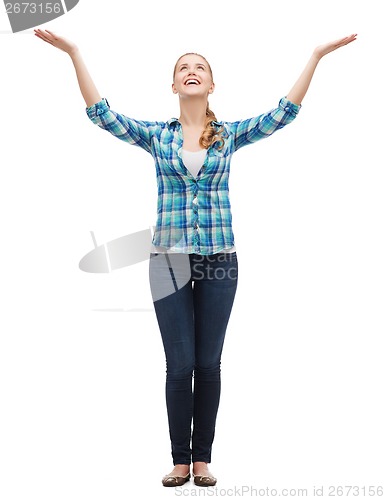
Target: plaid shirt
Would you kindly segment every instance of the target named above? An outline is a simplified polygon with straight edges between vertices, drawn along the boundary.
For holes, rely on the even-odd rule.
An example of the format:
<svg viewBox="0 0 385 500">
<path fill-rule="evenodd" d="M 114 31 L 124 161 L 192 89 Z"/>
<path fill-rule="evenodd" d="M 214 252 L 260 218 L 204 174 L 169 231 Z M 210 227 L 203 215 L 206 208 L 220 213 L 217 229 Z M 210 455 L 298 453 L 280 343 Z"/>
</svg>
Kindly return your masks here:
<svg viewBox="0 0 385 500">
<path fill-rule="evenodd" d="M 155 161 L 158 191 L 157 220 L 152 243 L 156 246 L 184 253 L 196 253 L 204 255 L 214 254 L 235 245 L 234 240 L 228 182 L 232 154 L 240 148 L 264 138 L 293 121 L 301 107 L 282 97 L 277 108 L 259 116 L 234 122 L 211 122 L 217 128 L 224 127 L 222 134 L 224 145 L 220 150 L 218 141 L 208 148 L 206 158 L 196 178 L 192 175 L 183 163 L 182 156 L 183 137 L 181 124 L 178 119 L 172 118 L 166 122 L 158 121 L 142 121 L 130 118 L 111 110 L 106 98 L 86 108 L 86 113 L 93 123 L 106 130 L 119 139 L 140 147 L 152 155 Z"/>
</svg>

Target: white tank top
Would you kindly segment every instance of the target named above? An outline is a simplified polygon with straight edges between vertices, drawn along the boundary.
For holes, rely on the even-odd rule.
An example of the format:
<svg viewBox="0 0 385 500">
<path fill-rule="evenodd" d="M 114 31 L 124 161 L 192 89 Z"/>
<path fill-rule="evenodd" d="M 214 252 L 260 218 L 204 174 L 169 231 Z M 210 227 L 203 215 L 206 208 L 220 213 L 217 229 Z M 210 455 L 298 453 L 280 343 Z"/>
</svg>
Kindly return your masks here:
<svg viewBox="0 0 385 500">
<path fill-rule="evenodd" d="M 194 152 L 188 151 L 182 148 L 182 154 L 183 162 L 186 167 L 195 178 L 196 178 L 199 171 L 204 162 L 207 153 L 207 149 L 202 149 L 198 151 Z M 151 252 L 156 253 L 167 253 L 164 249 L 151 245 Z M 237 251 L 234 245 L 230 248 L 221 250 L 221 252 L 230 253 Z M 173 252 L 180 252 L 177 250 L 173 250 L 173 247 L 167 250 L 168 253 Z"/>
</svg>

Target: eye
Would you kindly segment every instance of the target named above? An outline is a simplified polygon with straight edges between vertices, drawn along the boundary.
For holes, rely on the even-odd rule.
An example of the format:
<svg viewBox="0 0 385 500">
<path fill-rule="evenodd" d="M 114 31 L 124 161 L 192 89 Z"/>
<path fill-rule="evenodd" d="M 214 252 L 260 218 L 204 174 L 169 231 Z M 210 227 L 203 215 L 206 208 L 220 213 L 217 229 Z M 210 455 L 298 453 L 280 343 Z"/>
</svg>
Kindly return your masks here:
<svg viewBox="0 0 385 500">
<path fill-rule="evenodd" d="M 200 65 L 197 67 L 200 69 L 205 69 L 204 66 Z"/>
</svg>

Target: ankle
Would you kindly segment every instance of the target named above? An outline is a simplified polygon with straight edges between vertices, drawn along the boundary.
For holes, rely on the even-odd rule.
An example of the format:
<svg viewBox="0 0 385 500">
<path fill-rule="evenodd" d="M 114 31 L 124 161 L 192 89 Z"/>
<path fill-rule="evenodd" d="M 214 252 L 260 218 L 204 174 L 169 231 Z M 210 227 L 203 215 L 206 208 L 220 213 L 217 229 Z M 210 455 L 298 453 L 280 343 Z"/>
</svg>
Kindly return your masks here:
<svg viewBox="0 0 385 500">
<path fill-rule="evenodd" d="M 199 461 L 195 461 L 197 462 L 193 462 L 193 469 L 194 471 L 198 471 L 207 470 L 208 468 L 208 464 L 207 462 Z"/>
<path fill-rule="evenodd" d="M 176 464 L 175 463 L 174 468 L 184 469 L 189 470 L 190 468 L 190 464 Z"/>
</svg>

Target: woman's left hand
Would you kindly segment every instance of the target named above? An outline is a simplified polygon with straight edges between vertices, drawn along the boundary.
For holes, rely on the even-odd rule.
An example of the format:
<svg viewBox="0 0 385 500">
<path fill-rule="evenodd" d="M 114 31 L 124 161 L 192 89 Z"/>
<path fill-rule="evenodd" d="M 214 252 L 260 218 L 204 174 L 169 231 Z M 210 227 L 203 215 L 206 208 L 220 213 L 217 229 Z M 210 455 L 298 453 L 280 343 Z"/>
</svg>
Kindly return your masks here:
<svg viewBox="0 0 385 500">
<path fill-rule="evenodd" d="M 319 59 L 320 59 L 325 55 L 335 50 L 352 42 L 356 40 L 357 34 L 352 34 L 352 35 L 324 44 L 317 46 L 314 50 L 314 56 L 315 56 Z"/>
</svg>

